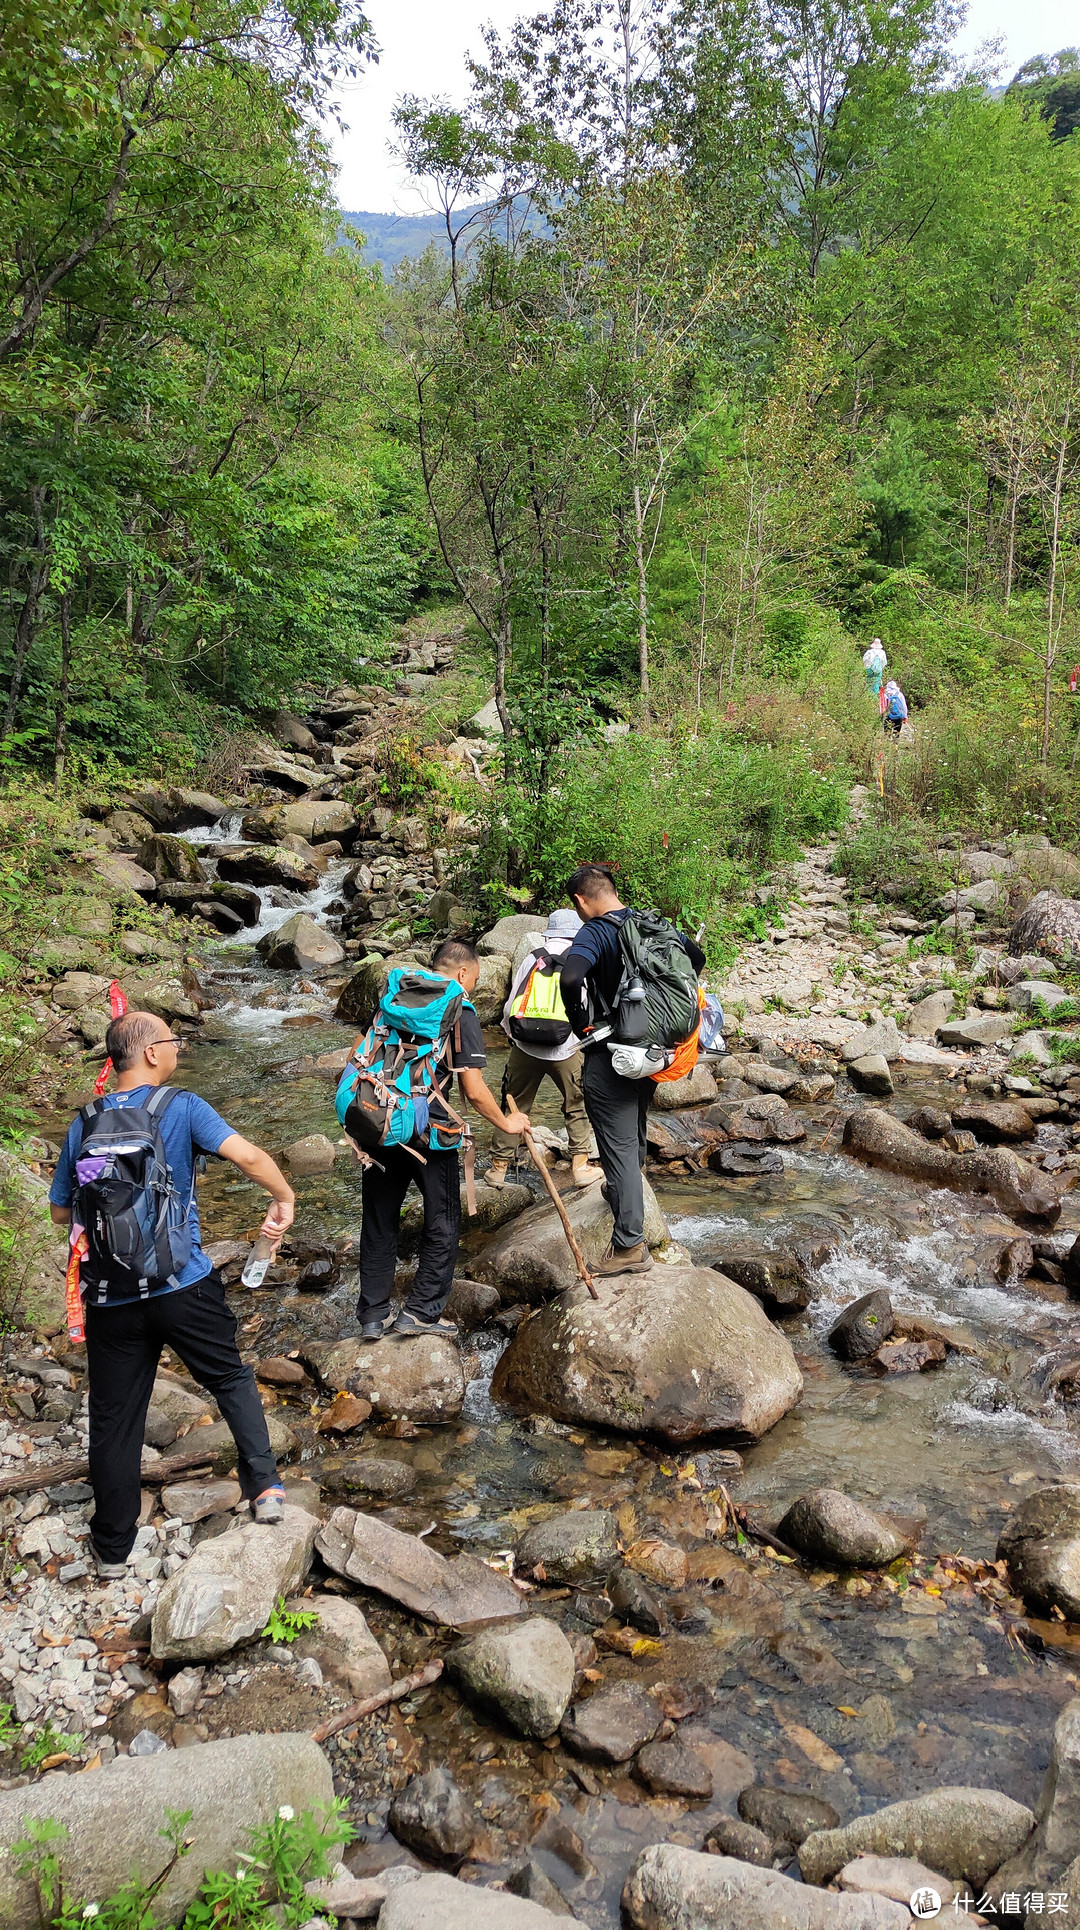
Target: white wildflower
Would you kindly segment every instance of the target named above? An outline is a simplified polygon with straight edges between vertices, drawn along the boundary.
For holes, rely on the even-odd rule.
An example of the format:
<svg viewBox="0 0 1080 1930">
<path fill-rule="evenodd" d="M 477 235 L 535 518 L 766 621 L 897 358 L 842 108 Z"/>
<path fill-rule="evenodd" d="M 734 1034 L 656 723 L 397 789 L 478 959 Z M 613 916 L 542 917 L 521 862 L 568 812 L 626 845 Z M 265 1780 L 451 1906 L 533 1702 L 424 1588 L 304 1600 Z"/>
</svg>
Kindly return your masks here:
<svg viewBox="0 0 1080 1930">
<path fill-rule="evenodd" d="M 277 1814 L 279 1819 L 283 1821 L 294 1821 L 295 1811 L 291 1805 L 286 1804 L 279 1807 Z"/>
</svg>

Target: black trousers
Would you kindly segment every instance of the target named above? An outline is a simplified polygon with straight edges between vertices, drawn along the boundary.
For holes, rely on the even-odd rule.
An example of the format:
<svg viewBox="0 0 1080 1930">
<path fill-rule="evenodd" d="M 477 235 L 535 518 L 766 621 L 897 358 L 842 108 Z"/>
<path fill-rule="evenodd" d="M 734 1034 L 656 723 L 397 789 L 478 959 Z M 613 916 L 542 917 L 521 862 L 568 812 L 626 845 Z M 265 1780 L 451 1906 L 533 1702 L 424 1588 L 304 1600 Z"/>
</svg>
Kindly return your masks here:
<svg viewBox="0 0 1080 1930">
<path fill-rule="evenodd" d="M 654 1089 L 651 1079 L 627 1080 L 615 1072 L 606 1045 L 588 1048 L 584 1054 L 583 1087 L 586 1111 L 596 1137 L 599 1159 L 605 1175 L 609 1200 L 614 1216 L 613 1246 L 618 1250 L 630 1249 L 643 1241 L 644 1205 L 642 1173 L 647 1151 L 647 1113 Z"/>
<path fill-rule="evenodd" d="M 411 1181 L 416 1183 L 424 1203 L 424 1220 L 417 1273 L 406 1304 L 408 1310 L 424 1320 L 438 1320 L 449 1295 L 457 1259 L 461 1217 L 459 1160 L 457 1152 L 426 1152 L 424 1163 L 400 1147 L 383 1147 L 377 1156 L 384 1170 L 365 1168 L 362 1181 L 362 1220 L 360 1242 L 360 1293 L 357 1311 L 360 1322 L 379 1320 L 389 1311 L 397 1261 L 401 1209 Z"/>
<path fill-rule="evenodd" d="M 89 1379 L 90 1477 L 96 1501 L 91 1530 L 93 1542 L 104 1562 L 124 1562 L 137 1534 L 141 1487 L 140 1470 L 145 1420 L 161 1351 L 167 1346 L 216 1400 L 238 1446 L 238 1480 L 248 1499 L 277 1483 L 278 1473 L 252 1369 L 242 1363 L 236 1343 L 237 1320 L 227 1306 L 220 1276 L 214 1271 L 192 1286 L 167 1294 L 108 1307 L 86 1306 L 86 1338 Z"/>
</svg>

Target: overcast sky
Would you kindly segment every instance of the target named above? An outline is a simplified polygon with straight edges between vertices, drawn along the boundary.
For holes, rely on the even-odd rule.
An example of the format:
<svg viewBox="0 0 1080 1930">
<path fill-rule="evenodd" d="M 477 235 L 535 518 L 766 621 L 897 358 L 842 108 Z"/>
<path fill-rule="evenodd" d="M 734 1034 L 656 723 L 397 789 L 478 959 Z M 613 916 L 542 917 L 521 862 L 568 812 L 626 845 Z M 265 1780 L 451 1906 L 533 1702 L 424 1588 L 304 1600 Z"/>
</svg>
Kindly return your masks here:
<svg viewBox="0 0 1080 1930">
<path fill-rule="evenodd" d="M 380 64 L 344 93 L 341 104 L 348 131 L 332 136 L 339 167 L 338 204 L 348 210 L 415 212 L 425 207 L 423 197 L 388 155 L 394 103 L 405 92 L 462 99 L 465 91 L 464 56 L 468 50 L 481 50 L 481 27 L 488 21 L 505 30 L 520 13 L 531 11 L 525 0 L 370 0 L 370 13 L 381 48 Z M 958 49 L 967 55 L 988 39 L 1003 39 L 1005 79 L 1033 54 L 1053 52 L 1080 39 L 1075 0 L 970 0 L 967 25 L 957 40 Z"/>
</svg>

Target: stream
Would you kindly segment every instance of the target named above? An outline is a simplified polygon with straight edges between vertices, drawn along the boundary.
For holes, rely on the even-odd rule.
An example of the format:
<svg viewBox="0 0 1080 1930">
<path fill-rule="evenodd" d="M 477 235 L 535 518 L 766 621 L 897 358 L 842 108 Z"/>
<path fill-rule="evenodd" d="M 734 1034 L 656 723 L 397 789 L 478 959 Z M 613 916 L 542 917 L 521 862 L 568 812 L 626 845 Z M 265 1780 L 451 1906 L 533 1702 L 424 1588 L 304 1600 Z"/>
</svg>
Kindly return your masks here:
<svg viewBox="0 0 1080 1930">
<path fill-rule="evenodd" d="M 605 1679 L 670 1684 L 673 1700 L 693 1703 L 681 1733 L 707 1750 L 716 1787 L 710 1804 L 652 1797 L 624 1771 L 596 1771 L 593 1794 L 570 1779 L 567 1760 L 488 1726 L 441 1684 L 423 1699 L 424 1764 L 446 1759 L 492 1825 L 491 1863 L 525 1846 L 590 1925 L 615 1930 L 621 1884 L 642 1845 L 661 1838 L 701 1848 L 718 1816 L 733 1815 L 748 1756 L 760 1782 L 823 1796 L 843 1818 L 946 1783 L 992 1786 L 1031 1804 L 1039 1791 L 1056 1712 L 1077 1686 L 1065 1651 L 1036 1655 L 1014 1638 L 996 1602 L 960 1582 L 937 1593 L 788 1565 L 748 1548 L 746 1593 L 693 1584 L 667 1598 L 671 1630 L 638 1657 L 600 1650 Z M 1045 1409 L 1030 1371 L 1075 1331 L 1075 1305 L 1053 1284 L 1001 1287 L 987 1257 L 1018 1230 L 990 1201 L 940 1192 L 858 1165 L 840 1153 L 834 1106 L 799 1107 L 809 1138 L 785 1152 L 782 1178 L 653 1180 L 674 1237 L 705 1265 L 739 1232 L 782 1250 L 810 1251 L 816 1299 L 784 1324 L 806 1380 L 801 1402 L 759 1443 L 747 1449 L 731 1497 L 773 1523 L 798 1492 L 833 1485 L 922 1527 L 923 1579 L 943 1553 L 991 1561 L 1007 1512 L 1037 1486 L 1079 1477 L 1080 1438 L 1062 1408 Z M 470 1384 L 460 1423 L 385 1442 L 386 1452 L 415 1465 L 419 1485 L 387 1518 L 414 1533 L 438 1522 L 432 1545 L 491 1554 L 509 1549 L 542 1503 L 612 1507 L 622 1532 L 702 1539 L 705 1509 L 691 1449 L 672 1455 L 649 1442 L 509 1417 L 487 1391 L 506 1334 L 494 1326 L 464 1337 Z M 217 1007 L 181 1059 L 179 1082 L 199 1091 L 236 1127 L 274 1151 L 309 1131 L 337 1136 L 330 1080 L 282 1070 L 349 1041 L 316 981 L 262 969 L 251 945 L 298 907 L 327 922 L 346 865 L 337 864 L 305 895 L 267 889 L 259 927 L 216 949 L 202 979 Z M 932 1371 L 884 1377 L 872 1367 L 842 1367 L 823 1342 L 841 1306 L 874 1287 L 887 1287 L 897 1309 L 939 1322 L 965 1348 Z M 355 1331 L 356 1268 L 346 1260 L 341 1283 L 327 1296 L 276 1291 L 234 1296 L 244 1342 L 264 1354 Z M 296 1237 L 338 1243 L 356 1236 L 359 1186 L 353 1161 L 342 1155 L 328 1175 L 297 1179 Z M 214 1165 L 199 1191 L 205 1240 L 251 1236 L 261 1215 L 260 1194 L 231 1169 Z M 431 1649 L 405 1615 L 364 1602 L 377 1635 L 406 1663 Z M 949 1090 L 929 1071 L 901 1072 L 895 1109 L 940 1102 Z M 384 1837 L 387 1796 L 360 1805 L 356 1820 L 373 1847 Z M 570 1637 L 597 1633 L 581 1597 L 557 1604 Z M 561 1124 L 553 1088 L 545 1087 L 535 1117 L 556 1130 Z M 1058 1233 L 1080 1232 L 1080 1193 L 1066 1198 Z M 228 822 L 220 835 L 193 837 L 205 858 L 238 831 Z M 333 1760 L 346 1785 L 353 1770 L 346 1745 Z M 502 1053 L 491 1047 L 488 1080 L 498 1090 Z M 372 1430 L 364 1452 L 384 1449 Z"/>
</svg>

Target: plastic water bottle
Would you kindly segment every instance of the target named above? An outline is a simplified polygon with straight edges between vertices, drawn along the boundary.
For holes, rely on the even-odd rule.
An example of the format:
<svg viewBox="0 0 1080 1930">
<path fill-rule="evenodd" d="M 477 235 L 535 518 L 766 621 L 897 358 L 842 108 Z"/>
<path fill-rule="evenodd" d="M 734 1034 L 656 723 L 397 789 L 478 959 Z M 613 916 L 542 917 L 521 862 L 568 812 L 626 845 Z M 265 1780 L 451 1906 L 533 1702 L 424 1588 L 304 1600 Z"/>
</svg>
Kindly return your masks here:
<svg viewBox="0 0 1080 1930">
<path fill-rule="evenodd" d="M 261 1234 L 252 1247 L 241 1277 L 242 1285 L 248 1289 L 255 1289 L 261 1286 L 275 1253 L 275 1243 Z"/>
</svg>

